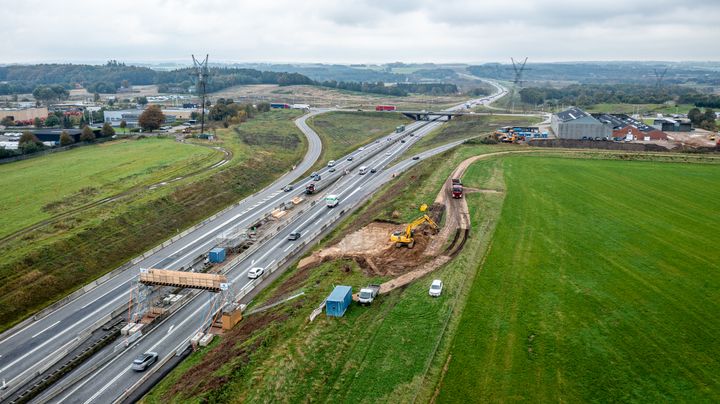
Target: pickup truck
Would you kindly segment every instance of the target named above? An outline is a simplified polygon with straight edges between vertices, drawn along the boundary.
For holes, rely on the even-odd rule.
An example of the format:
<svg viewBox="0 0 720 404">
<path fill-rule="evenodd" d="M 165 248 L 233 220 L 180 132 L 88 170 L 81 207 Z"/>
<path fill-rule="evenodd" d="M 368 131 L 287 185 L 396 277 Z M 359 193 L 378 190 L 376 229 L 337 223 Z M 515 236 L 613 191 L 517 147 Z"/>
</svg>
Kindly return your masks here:
<svg viewBox="0 0 720 404">
<path fill-rule="evenodd" d="M 376 284 L 372 284 L 361 289 L 358 296 L 358 300 L 360 304 L 371 304 L 374 300 L 374 299 L 378 294 L 380 289 L 380 285 Z"/>
</svg>

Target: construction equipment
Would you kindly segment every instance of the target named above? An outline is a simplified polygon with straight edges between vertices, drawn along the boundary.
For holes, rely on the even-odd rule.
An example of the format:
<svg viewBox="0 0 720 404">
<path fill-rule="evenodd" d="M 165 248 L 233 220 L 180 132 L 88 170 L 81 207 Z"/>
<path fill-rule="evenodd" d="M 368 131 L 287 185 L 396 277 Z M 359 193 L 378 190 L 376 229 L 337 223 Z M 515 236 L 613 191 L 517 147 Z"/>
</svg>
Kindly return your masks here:
<svg viewBox="0 0 720 404">
<path fill-rule="evenodd" d="M 396 247 L 406 246 L 409 248 L 413 248 L 415 243 L 414 235 L 414 231 L 416 228 L 424 223 L 428 223 L 432 228 L 437 230 L 438 226 L 425 212 L 421 217 L 417 218 L 407 225 L 404 231 L 400 230 L 393 233 L 390 237 L 390 241 L 394 243 Z M 422 204 L 419 210 L 424 213 L 427 209 L 427 204 Z"/>
</svg>

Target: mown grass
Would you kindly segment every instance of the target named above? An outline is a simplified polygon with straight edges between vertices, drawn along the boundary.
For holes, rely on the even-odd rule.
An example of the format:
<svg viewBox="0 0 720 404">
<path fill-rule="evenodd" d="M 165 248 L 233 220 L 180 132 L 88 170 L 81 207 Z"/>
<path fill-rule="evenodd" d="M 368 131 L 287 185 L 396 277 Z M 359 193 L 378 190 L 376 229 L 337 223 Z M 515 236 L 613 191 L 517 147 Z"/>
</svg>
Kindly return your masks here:
<svg viewBox="0 0 720 404">
<path fill-rule="evenodd" d="M 623 113 L 627 114 L 644 113 L 679 114 L 685 114 L 695 106 L 691 104 L 680 104 L 676 105 L 660 104 L 636 104 L 614 103 L 599 103 L 586 108 L 585 109 L 586 111 L 596 113 Z"/>
<path fill-rule="evenodd" d="M 314 116 L 308 119 L 308 123 L 318 134 L 322 141 L 323 149 L 319 159 L 312 169 L 316 170 L 324 166 L 328 161 L 337 159 L 378 138 L 389 134 L 394 131 L 397 126 L 411 123 L 411 120 L 400 114 L 392 113 L 358 112 L 336 111 Z"/>
<path fill-rule="evenodd" d="M 492 402 L 515 401 L 542 402 L 716 402 L 720 400 L 720 348 L 712 342 L 720 331 L 720 250 L 716 247 L 720 217 L 712 207 L 720 197 L 719 166 L 646 162 L 527 157 L 510 157 L 502 159 L 507 195 L 489 255 L 476 276 L 458 330 L 451 344 L 449 366 L 439 389 L 438 402 Z M 475 187 L 476 166 L 464 177 L 467 184 Z"/>
<path fill-rule="evenodd" d="M 4 245 L 0 251 L 3 257 L 0 267 L 0 332 L 31 314 L 120 265 L 128 260 L 217 211 L 262 188 L 287 171 L 302 158 L 307 147 L 305 138 L 294 125 L 293 118 L 297 115 L 266 113 L 246 122 L 238 132 L 232 129 L 218 132 L 222 145 L 234 150 L 234 160 L 221 168 L 138 195 L 132 199 L 125 199 L 95 208 L 43 230 L 52 234 L 31 235 Z M 241 136 L 242 133 L 266 133 L 269 129 L 277 136 L 271 139 Z"/>
<path fill-rule="evenodd" d="M 211 149 L 176 142 L 169 139 L 147 139 L 127 140 L 104 143 L 8 164 L 0 165 L 0 188 L 7 191 L 0 194 L 0 237 L 41 221 L 70 208 L 84 205 L 138 186 L 146 185 L 180 176 L 186 172 L 195 170 L 202 165 L 210 165 L 221 158 L 221 153 Z"/>
<path fill-rule="evenodd" d="M 543 120 L 541 117 L 512 116 L 508 115 L 475 115 L 473 116 L 463 116 L 454 118 L 449 122 L 425 136 L 407 150 L 402 156 L 407 157 L 438 146 L 458 140 L 474 136 L 478 136 L 491 133 L 503 126 L 530 126 Z"/>
</svg>

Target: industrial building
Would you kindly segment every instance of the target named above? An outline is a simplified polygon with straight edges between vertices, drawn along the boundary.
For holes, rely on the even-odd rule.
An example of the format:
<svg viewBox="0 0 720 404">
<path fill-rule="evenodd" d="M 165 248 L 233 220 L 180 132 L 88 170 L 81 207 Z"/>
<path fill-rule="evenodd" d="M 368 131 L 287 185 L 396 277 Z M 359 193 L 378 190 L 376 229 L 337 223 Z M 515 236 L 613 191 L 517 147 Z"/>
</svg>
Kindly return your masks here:
<svg viewBox="0 0 720 404">
<path fill-rule="evenodd" d="M 601 139 L 610 138 L 612 134 L 612 129 L 588 113 L 577 107 L 572 107 L 561 112 L 552 115 L 551 120 L 551 127 L 557 138 L 564 139 Z"/>
<path fill-rule="evenodd" d="M 692 124 L 689 119 L 678 119 L 662 118 L 658 118 L 653 121 L 653 127 L 664 132 L 689 132 L 693 131 Z"/>
<path fill-rule="evenodd" d="M 646 141 L 667 140 L 667 135 L 662 131 L 641 121 L 624 114 L 592 114 L 593 117 L 612 129 L 612 138 L 616 140 L 635 140 Z"/>
<path fill-rule="evenodd" d="M 104 122 L 108 123 L 112 126 L 116 127 L 120 126 L 121 121 L 125 120 L 127 127 L 132 128 L 138 127 L 139 116 L 142 114 L 143 110 L 133 109 L 131 110 L 104 111 Z M 187 120 L 195 110 L 173 109 L 161 110 L 165 116 L 165 123 L 173 123 L 178 119 Z"/>
</svg>

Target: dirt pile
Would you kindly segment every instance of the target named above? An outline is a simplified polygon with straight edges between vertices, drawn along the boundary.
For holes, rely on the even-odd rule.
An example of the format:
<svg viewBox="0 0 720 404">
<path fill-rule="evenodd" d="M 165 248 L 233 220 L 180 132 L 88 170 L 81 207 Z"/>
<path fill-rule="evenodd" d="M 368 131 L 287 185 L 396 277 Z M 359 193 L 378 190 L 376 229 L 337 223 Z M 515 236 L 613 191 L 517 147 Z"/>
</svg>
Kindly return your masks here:
<svg viewBox="0 0 720 404">
<path fill-rule="evenodd" d="M 314 267 L 324 262 L 336 259 L 346 258 L 353 259 L 363 270 L 369 276 L 380 275 L 384 276 L 389 275 L 394 276 L 406 273 L 428 261 L 428 257 L 423 254 L 432 237 L 430 229 L 425 226 L 416 229 L 414 237 L 415 241 L 415 248 L 397 248 L 389 240 L 390 234 L 397 230 L 403 229 L 405 225 L 398 225 L 390 223 L 372 222 L 366 226 L 347 235 L 337 243 L 329 247 L 318 251 L 299 262 L 298 269 L 303 270 Z"/>
</svg>

